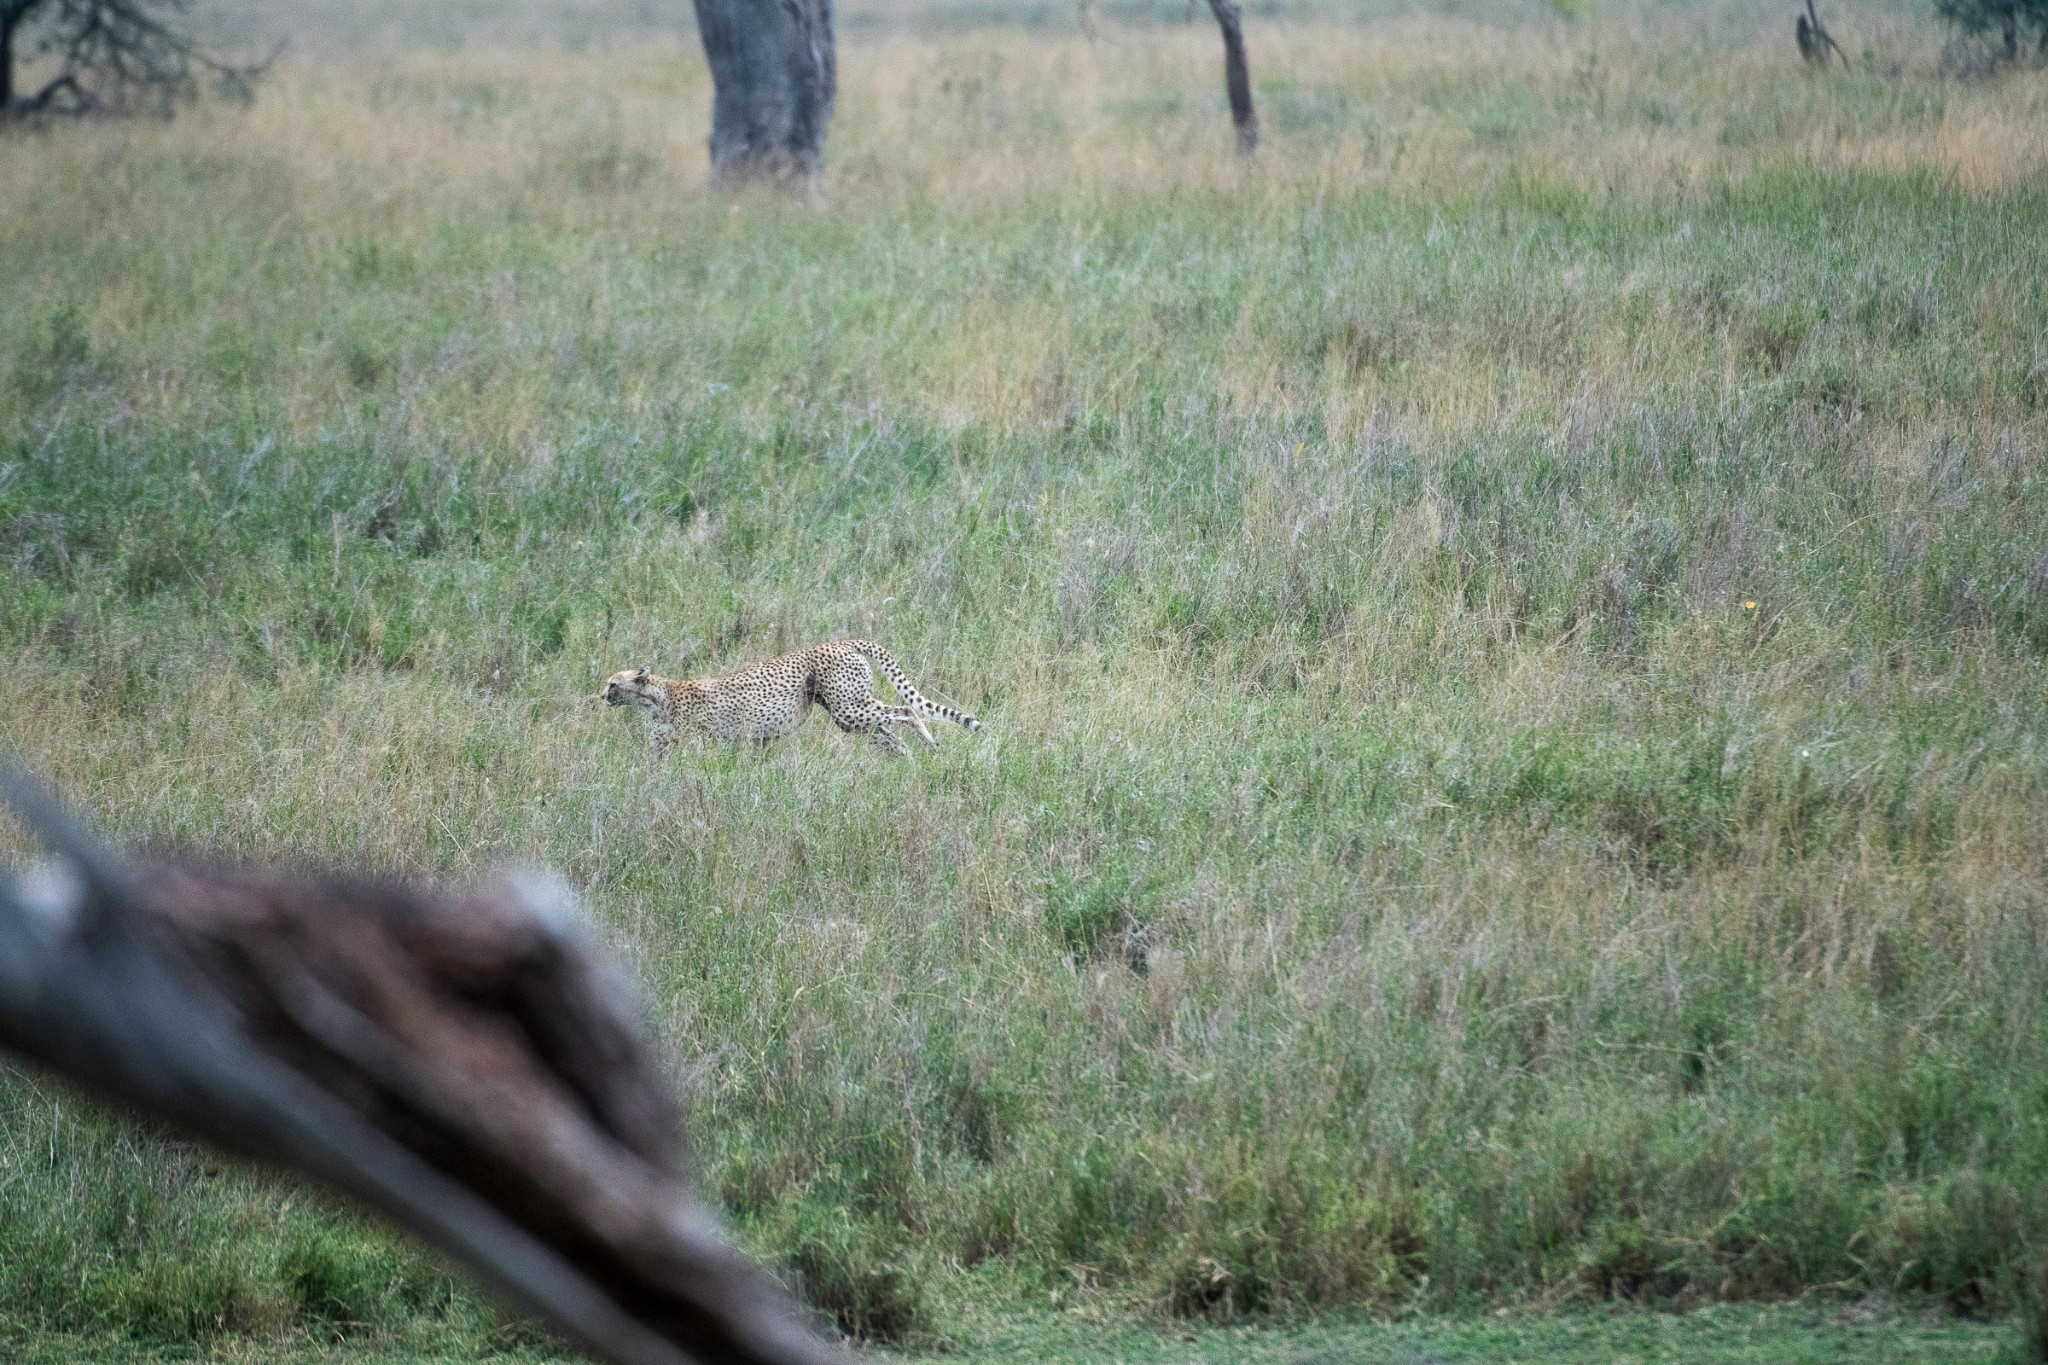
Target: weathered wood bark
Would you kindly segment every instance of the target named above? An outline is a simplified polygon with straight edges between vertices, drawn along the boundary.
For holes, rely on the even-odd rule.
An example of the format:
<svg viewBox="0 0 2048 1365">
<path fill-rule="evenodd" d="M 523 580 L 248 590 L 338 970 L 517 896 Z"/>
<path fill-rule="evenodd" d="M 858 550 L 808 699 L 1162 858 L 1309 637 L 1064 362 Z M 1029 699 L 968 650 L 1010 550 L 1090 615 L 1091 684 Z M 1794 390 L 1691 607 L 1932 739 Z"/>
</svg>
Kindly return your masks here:
<svg viewBox="0 0 2048 1365">
<path fill-rule="evenodd" d="M 728 1248 L 682 1170 L 677 1114 L 625 982 L 595 952 L 564 892 L 520 876 L 472 891 L 447 891 L 115 856 L 1 761 L 0 797 L 64 858 L 36 877 L 0 880 L 0 1044 L 152 1115 L 247 1154 L 289 1165 L 366 1201 L 464 1260 L 502 1293 L 543 1316 L 612 1365 L 850 1365 L 846 1355 L 809 1332 L 771 1281 Z"/>
<path fill-rule="evenodd" d="M 1221 30 L 1225 49 L 1225 70 L 1226 86 L 1239 154 L 1249 154 L 1256 149 L 1259 139 L 1258 123 L 1253 103 L 1246 51 L 1242 31 L 1241 11 L 1238 0 L 1208 0 Z"/>
<path fill-rule="evenodd" d="M 821 166 L 825 138 L 836 95 L 836 57 L 831 0 L 694 0 L 698 26 L 715 85 L 710 155 L 714 177 L 724 181 L 801 179 L 816 175 Z"/>
</svg>

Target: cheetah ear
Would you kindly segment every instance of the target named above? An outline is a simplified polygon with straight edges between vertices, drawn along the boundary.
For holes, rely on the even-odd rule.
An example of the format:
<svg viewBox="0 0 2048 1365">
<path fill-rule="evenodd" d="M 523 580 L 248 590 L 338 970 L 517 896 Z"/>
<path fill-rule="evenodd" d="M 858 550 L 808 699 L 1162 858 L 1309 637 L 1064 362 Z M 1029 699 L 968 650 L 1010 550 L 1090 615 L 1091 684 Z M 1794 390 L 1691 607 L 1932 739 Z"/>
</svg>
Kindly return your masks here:
<svg viewBox="0 0 2048 1365">
<path fill-rule="evenodd" d="M 636 669 L 634 676 L 635 681 L 644 681 L 649 677 L 648 670 L 643 667 Z"/>
</svg>

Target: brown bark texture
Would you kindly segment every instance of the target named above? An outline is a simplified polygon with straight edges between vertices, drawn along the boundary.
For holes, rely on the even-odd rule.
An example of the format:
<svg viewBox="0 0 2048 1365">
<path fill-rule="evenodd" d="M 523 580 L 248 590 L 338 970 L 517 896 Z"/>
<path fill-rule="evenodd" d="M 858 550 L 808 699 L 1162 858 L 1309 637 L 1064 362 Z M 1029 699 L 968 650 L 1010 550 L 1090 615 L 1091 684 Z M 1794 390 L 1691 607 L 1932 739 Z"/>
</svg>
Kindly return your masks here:
<svg viewBox="0 0 2048 1365">
<path fill-rule="evenodd" d="M 242 1153 L 295 1168 L 368 1203 L 466 1262 L 494 1287 L 612 1365 L 670 1365 L 713 1360 L 762 1365 L 845 1365 L 846 1355 L 813 1333 L 775 1284 L 727 1246 L 685 1174 L 678 1113 L 635 1007 L 632 983 L 593 948 L 567 888 L 540 874 L 513 874 L 476 889 L 450 890 L 113 854 L 22 775 L 0 764 L 0 786 L 19 818 L 61 856 L 22 877 L 0 879 L 0 1044 L 106 1095 Z"/>
</svg>

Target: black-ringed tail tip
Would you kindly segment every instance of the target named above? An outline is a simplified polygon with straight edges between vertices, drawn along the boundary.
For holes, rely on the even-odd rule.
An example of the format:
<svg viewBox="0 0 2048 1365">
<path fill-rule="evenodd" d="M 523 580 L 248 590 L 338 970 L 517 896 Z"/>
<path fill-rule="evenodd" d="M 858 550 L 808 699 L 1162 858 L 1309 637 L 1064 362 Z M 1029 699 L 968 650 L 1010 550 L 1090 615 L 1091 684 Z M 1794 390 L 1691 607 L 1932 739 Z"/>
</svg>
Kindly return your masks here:
<svg viewBox="0 0 2048 1365">
<path fill-rule="evenodd" d="M 653 740 L 657 754 L 664 754 L 685 730 L 728 741 L 770 742 L 797 729 L 814 702 L 821 705 L 844 732 L 867 735 L 891 754 L 908 754 L 908 748 L 893 727 L 911 727 L 929 748 L 938 746 L 925 720 L 950 721 L 978 734 L 984 728 L 977 718 L 923 696 L 888 652 L 870 640 L 848 639 L 809 647 L 746 667 L 718 679 L 678 680 L 654 675 L 644 668 L 624 670 L 611 676 L 598 698 L 608 704 L 641 706 L 653 712 Z M 887 678 L 903 704 L 889 705 L 876 698 L 870 660 Z"/>
</svg>

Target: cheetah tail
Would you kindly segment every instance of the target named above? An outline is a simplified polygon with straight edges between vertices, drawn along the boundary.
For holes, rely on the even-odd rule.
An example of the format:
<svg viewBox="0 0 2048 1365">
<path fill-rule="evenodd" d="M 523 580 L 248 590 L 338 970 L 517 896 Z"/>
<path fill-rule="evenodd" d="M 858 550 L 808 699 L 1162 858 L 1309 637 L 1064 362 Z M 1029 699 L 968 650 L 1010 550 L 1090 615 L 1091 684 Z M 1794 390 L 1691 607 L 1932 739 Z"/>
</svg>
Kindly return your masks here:
<svg viewBox="0 0 2048 1365">
<path fill-rule="evenodd" d="M 925 697 L 910 681 L 894 657 L 879 645 L 867 640 L 856 640 L 852 642 L 857 651 L 878 665 L 895 690 L 912 709 L 932 718 L 952 721 L 973 732 L 981 732 L 983 724 L 973 716 Z"/>
</svg>

